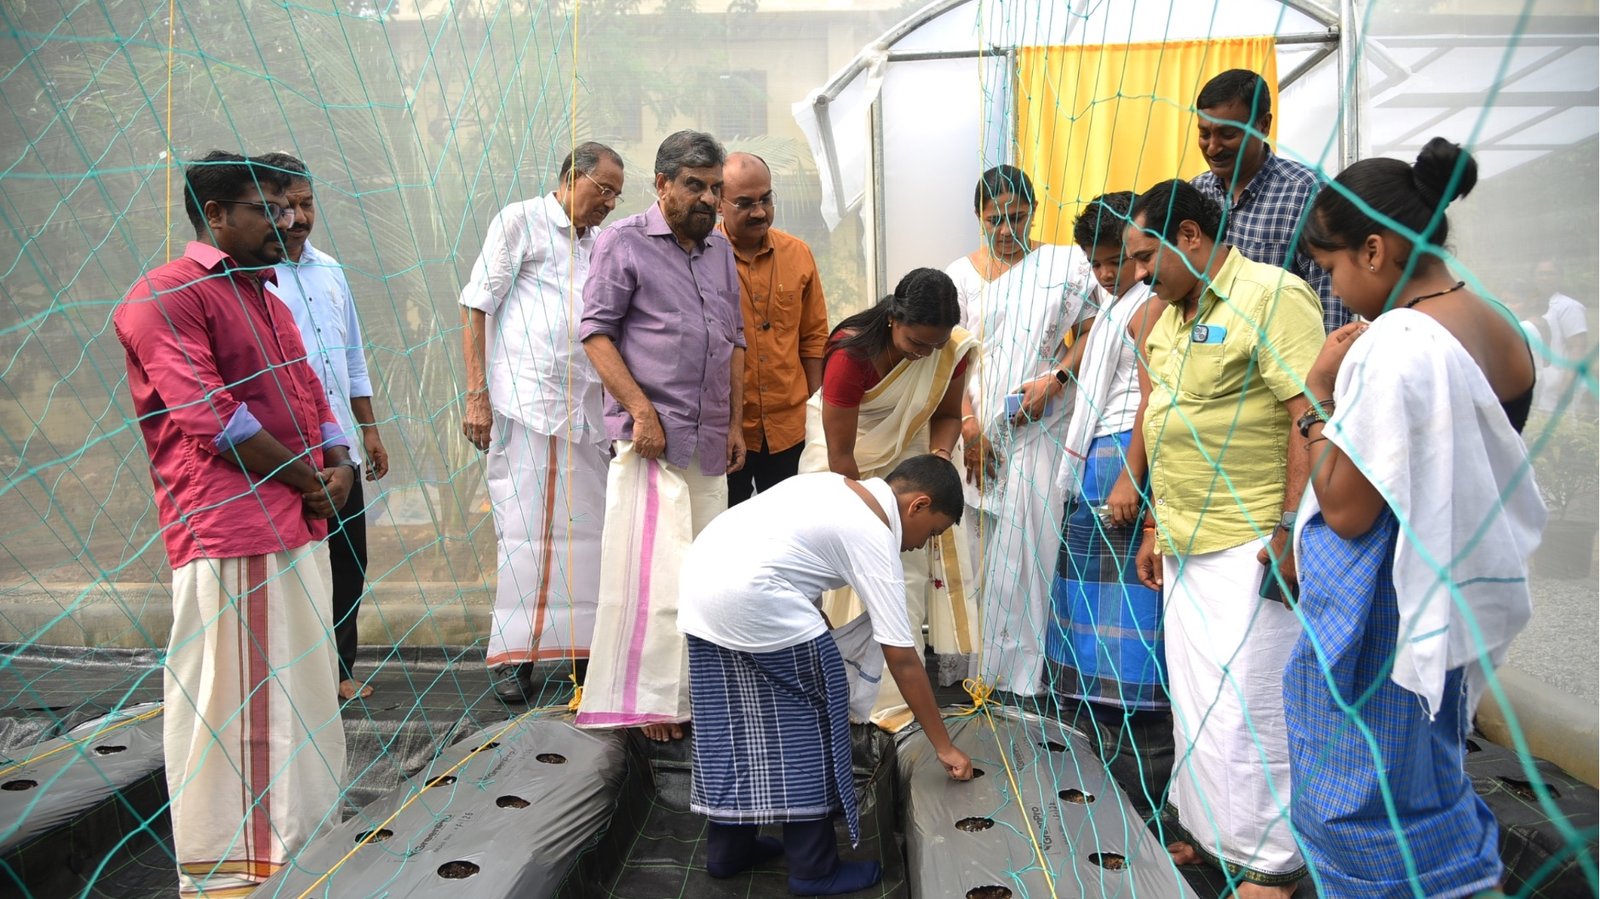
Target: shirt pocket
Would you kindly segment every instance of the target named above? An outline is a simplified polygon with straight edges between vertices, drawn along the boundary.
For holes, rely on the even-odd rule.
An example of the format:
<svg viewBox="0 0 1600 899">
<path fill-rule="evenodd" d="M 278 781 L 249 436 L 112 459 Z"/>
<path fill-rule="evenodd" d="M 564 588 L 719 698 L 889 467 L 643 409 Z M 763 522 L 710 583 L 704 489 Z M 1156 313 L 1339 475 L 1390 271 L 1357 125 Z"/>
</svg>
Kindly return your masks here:
<svg viewBox="0 0 1600 899">
<path fill-rule="evenodd" d="M 1201 398 L 1213 398 L 1239 392 L 1242 388 L 1246 357 L 1237 347 L 1227 343 L 1214 344 L 1190 343 L 1179 362 L 1180 394 Z"/>
<path fill-rule="evenodd" d="M 800 292 L 797 288 L 777 290 L 772 296 L 773 311 L 769 319 L 777 327 L 777 323 L 790 321 L 798 308 Z"/>
</svg>

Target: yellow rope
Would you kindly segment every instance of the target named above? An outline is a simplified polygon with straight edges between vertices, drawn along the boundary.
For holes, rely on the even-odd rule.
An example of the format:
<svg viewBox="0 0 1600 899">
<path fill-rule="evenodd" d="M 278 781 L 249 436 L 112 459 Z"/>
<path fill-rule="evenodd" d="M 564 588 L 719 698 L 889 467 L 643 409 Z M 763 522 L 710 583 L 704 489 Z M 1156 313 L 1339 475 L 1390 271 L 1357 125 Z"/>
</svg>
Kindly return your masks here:
<svg viewBox="0 0 1600 899">
<path fill-rule="evenodd" d="M 56 754 L 99 739 L 120 728 L 153 718 L 163 713 L 163 708 L 157 708 L 133 717 L 127 718 L 85 737 L 71 741 L 42 754 L 0 768 L 0 776 L 44 760 Z"/>
<path fill-rule="evenodd" d="M 514 728 L 531 716 L 549 712 L 562 711 L 564 707 L 546 706 L 528 710 L 510 721 L 507 725 L 444 772 L 431 776 L 420 789 L 384 820 L 369 830 L 355 846 L 309 886 L 296 899 L 305 899 L 329 878 L 358 851 L 430 789 L 443 777 L 453 774 L 491 744 L 497 742 Z"/>
<path fill-rule="evenodd" d="M 999 734 L 990 712 L 990 707 L 999 704 L 992 699 L 993 689 L 980 678 L 969 678 L 963 681 L 963 688 L 972 700 L 972 705 L 956 710 L 953 716 L 960 717 L 974 715 L 981 711 L 996 738 L 996 745 L 1013 792 L 1020 805 L 1021 791 L 1007 750 L 1000 745 Z M 1058 899 L 1056 887 L 1041 845 L 1033 829 L 1029 815 L 1025 811 L 1022 815 L 1027 834 L 1048 887 L 1051 899 Z"/>
<path fill-rule="evenodd" d="M 169 44 L 167 57 L 166 112 L 164 127 L 166 140 L 165 221 L 164 242 L 166 246 L 166 261 L 170 262 L 172 258 L 173 243 L 171 231 L 172 227 L 172 190 L 173 168 L 176 163 L 172 138 L 173 81 L 175 62 L 176 0 L 169 0 Z"/>
</svg>

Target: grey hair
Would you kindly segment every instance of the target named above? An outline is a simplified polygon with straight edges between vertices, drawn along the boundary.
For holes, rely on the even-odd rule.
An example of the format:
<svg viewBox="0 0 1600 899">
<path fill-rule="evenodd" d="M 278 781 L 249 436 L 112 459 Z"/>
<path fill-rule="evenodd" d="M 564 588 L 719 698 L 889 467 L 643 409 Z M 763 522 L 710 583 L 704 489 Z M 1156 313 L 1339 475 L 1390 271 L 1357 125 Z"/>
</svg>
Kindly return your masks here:
<svg viewBox="0 0 1600 899">
<path fill-rule="evenodd" d="M 675 180 L 681 168 L 703 168 L 722 165 L 726 158 L 726 152 L 720 143 L 708 133 L 684 130 L 675 133 L 666 138 L 659 147 L 655 161 L 655 174 L 664 175 L 669 181 Z"/>
<path fill-rule="evenodd" d="M 558 175 L 558 179 L 565 180 L 573 170 L 582 174 L 592 174 L 602 159 L 609 159 L 620 168 L 625 168 L 623 161 L 619 154 L 609 146 L 593 141 L 581 143 L 570 153 L 564 159 Z"/>
</svg>

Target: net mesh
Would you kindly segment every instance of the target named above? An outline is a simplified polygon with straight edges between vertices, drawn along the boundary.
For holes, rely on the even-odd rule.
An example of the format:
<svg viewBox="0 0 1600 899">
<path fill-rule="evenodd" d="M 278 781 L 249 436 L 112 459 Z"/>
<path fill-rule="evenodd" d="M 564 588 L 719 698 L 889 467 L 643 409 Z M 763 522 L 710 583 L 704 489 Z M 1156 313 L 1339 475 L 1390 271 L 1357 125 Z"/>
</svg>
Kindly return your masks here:
<svg viewBox="0 0 1600 899">
<path fill-rule="evenodd" d="M 811 246 L 836 324 L 917 266 L 945 267 L 979 240 L 966 200 L 980 172 L 1001 161 L 1021 164 L 1041 187 L 1036 237 L 1066 245 L 1072 218 L 1092 196 L 1201 172 L 1193 146 L 1195 94 L 1239 40 L 1250 54 L 1272 54 L 1278 153 L 1332 177 L 1346 160 L 1381 154 L 1407 159 L 1434 133 L 1468 144 L 1483 167 L 1476 191 L 1451 209 L 1451 246 L 1436 249 L 1472 290 L 1503 303 L 1526 327 L 1544 388 L 1526 434 L 1533 475 L 1552 518 L 1532 567 L 1533 619 L 1489 688 L 1466 762 L 1501 822 L 1510 893 L 1590 896 L 1596 891 L 1593 721 L 1597 703 L 1595 531 L 1597 451 L 1593 341 L 1573 341 L 1571 319 L 1596 320 L 1596 20 L 1591 2 L 1447 3 L 1424 15 L 1403 4 L 1355 2 L 1330 13 L 1310 4 L 943 3 L 647 0 L 172 2 L 149 0 L 19 0 L 0 5 L 0 96 L 9 125 L 0 132 L 0 436 L 0 788 L 24 800 L 0 827 L 0 895 L 169 895 L 178 880 L 162 772 L 115 767 L 145 746 L 159 762 L 163 656 L 173 622 L 172 582 L 113 310 L 141 274 L 182 254 L 193 231 L 183 214 L 183 164 L 215 147 L 251 155 L 279 149 L 307 161 L 316 177 L 316 246 L 336 259 L 355 299 L 388 474 L 365 484 L 368 564 L 357 671 L 377 692 L 341 710 L 350 756 L 333 822 L 356 816 L 371 833 L 385 820 L 360 810 L 425 772 L 448 745 L 510 720 L 483 667 L 499 560 L 480 452 L 462 438 L 461 290 L 498 209 L 553 189 L 561 159 L 581 140 L 600 140 L 620 152 L 628 178 L 612 221 L 648 207 L 655 145 L 678 127 L 697 127 L 770 163 L 779 225 Z M 1171 724 L 1034 698 L 1017 702 L 1077 727 L 1131 796 L 1129 826 L 1172 836 L 1147 750 Z M 987 578 L 1054 583 L 1059 559 L 1030 535 L 1063 528 L 1059 506 L 1026 521 L 991 511 L 977 538 Z M 657 881 L 628 882 L 627 870 L 673 870 L 686 894 L 694 848 L 704 837 L 649 801 L 649 858 L 630 857 L 626 840 L 607 895 L 660 895 Z M 1049 895 L 1110 895 L 1129 887 L 1026 851 L 1012 854 L 1014 886 L 1044 882 Z M 982 610 L 989 631 L 1027 629 L 1043 645 L 1050 597 L 1035 594 Z M 1045 768 L 1034 768 L 1003 800 L 1013 810 L 1078 801 Z M 533 708 L 558 715 L 572 696 L 569 664 L 539 666 Z M 1053 432 L 1027 447 L 1043 461 L 1018 489 L 1047 497 L 1063 435 Z M 55 819 L 56 799 L 88 784 L 115 787 L 103 803 Z M 818 125 L 815 97 L 865 49 L 861 74 L 832 86 L 834 121 Z M 1194 890 L 1218 892 L 1229 874 L 1187 871 Z M 1025 847 L 1043 838 L 1020 812 L 1011 833 Z M 1150 80 L 1139 81 L 1137 49 L 1154 53 Z M 423 816 L 437 831 L 451 817 L 442 804 Z M 988 304 L 1032 302 L 1020 293 L 988 296 Z M 1010 748 L 1019 761 L 1044 732 Z M 875 43 L 904 20 L 920 26 Z"/>
</svg>

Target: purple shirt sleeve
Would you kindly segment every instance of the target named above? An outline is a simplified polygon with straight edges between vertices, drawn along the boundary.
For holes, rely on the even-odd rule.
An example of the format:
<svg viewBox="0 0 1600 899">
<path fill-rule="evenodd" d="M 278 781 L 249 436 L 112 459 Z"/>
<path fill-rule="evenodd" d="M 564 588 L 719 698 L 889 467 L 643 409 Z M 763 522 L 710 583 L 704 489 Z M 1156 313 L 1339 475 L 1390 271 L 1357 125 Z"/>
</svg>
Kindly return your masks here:
<svg viewBox="0 0 1600 899">
<path fill-rule="evenodd" d="M 264 428 L 249 410 L 247 403 L 240 403 L 223 429 L 213 440 L 213 444 L 219 453 L 229 451 L 235 446 L 259 433 Z"/>
<path fill-rule="evenodd" d="M 322 447 L 327 448 L 337 446 L 348 448 L 352 445 L 350 436 L 336 423 L 324 422 L 321 426 Z"/>
<path fill-rule="evenodd" d="M 621 324 L 628 312 L 638 282 L 628 242 L 618 239 L 618 228 L 600 232 L 595 242 L 590 269 L 584 287 L 584 309 L 578 333 L 579 342 L 597 334 L 616 340 L 621 331 Z"/>
</svg>

